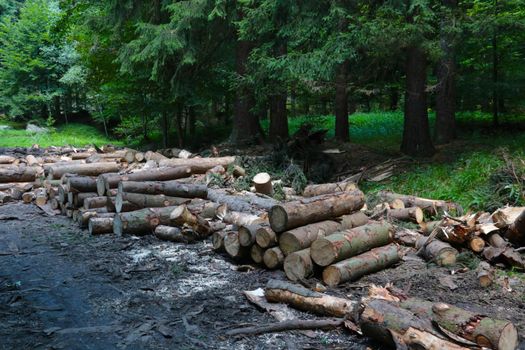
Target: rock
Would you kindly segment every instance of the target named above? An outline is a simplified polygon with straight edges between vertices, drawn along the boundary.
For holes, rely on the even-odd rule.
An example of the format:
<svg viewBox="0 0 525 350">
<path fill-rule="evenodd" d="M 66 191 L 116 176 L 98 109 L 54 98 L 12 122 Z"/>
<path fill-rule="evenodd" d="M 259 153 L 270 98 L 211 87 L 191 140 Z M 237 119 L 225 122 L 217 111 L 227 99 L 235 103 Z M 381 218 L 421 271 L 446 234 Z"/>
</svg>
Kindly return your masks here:
<svg viewBox="0 0 525 350">
<path fill-rule="evenodd" d="M 45 133 L 49 132 L 49 129 L 44 127 L 40 127 L 36 125 L 32 124 L 28 124 L 26 128 L 26 132 L 27 131 L 35 133 Z"/>
<path fill-rule="evenodd" d="M 0 125 L 0 131 L 7 130 L 9 130 L 13 128 L 7 125 Z"/>
</svg>

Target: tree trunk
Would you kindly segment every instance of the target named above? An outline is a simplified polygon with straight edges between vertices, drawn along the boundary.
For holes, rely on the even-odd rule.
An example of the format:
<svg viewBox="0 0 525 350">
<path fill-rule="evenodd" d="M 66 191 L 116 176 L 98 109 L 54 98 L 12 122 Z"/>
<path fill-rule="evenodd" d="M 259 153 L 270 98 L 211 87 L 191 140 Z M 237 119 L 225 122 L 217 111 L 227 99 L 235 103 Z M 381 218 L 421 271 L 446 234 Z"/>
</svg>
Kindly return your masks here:
<svg viewBox="0 0 525 350">
<path fill-rule="evenodd" d="M 427 243 L 427 237 L 421 236 L 416 240 L 415 248 L 419 250 L 423 247 L 422 253 L 423 257 L 428 261 L 434 262 L 440 266 L 451 266 L 455 264 L 458 253 L 458 251 L 447 243 L 436 239 L 432 239 L 431 241 Z"/>
<path fill-rule="evenodd" d="M 427 71 L 427 60 L 426 55 L 420 48 L 414 47 L 410 47 L 407 51 L 405 111 L 403 138 L 401 148 L 402 152 L 411 156 L 423 157 L 432 156 L 435 152 L 430 135 L 427 107 L 426 85 Z"/>
<path fill-rule="evenodd" d="M 270 222 L 272 229 L 276 232 L 281 232 L 312 223 L 335 218 L 342 215 L 351 213 L 360 209 L 364 204 L 364 194 L 358 190 L 347 192 L 342 192 L 331 195 L 326 195 L 308 198 L 303 200 L 285 203 L 272 207 L 269 213 Z"/>
<path fill-rule="evenodd" d="M 222 166 L 225 168 L 234 163 L 236 158 L 232 156 L 227 157 L 207 158 L 188 158 L 190 159 L 175 158 L 162 160 L 158 163 L 160 167 L 191 167 L 193 173 L 204 173 L 208 170 L 213 168 L 217 166 Z"/>
<path fill-rule="evenodd" d="M 493 124 L 495 127 L 499 126 L 499 64 L 498 41 L 498 29 L 497 24 L 494 24 L 492 39 L 492 96 L 493 118 Z M 498 17 L 498 0 L 494 0 L 494 17 Z"/>
<path fill-rule="evenodd" d="M 34 182 L 37 176 L 42 173 L 42 168 L 38 167 L 14 166 L 9 166 L 7 167 L 0 167 L 0 183 L 23 182 Z"/>
<path fill-rule="evenodd" d="M 269 198 L 263 198 L 251 193 L 248 193 L 240 195 L 231 195 L 227 192 L 223 190 L 208 189 L 208 199 L 214 202 L 226 205 L 227 209 L 235 211 L 259 214 L 269 210 L 278 203 L 276 200 Z"/>
<path fill-rule="evenodd" d="M 285 86 L 277 86 L 276 89 L 277 93 L 270 97 L 270 115 L 269 134 L 268 134 L 270 141 L 274 142 L 280 140 L 284 140 L 288 139 L 289 135 L 287 112 L 287 87 L 284 82 L 275 82 L 275 84 L 281 84 Z M 278 57 L 287 55 L 287 44 L 282 38 L 277 45 L 276 54 Z"/>
<path fill-rule="evenodd" d="M 126 192 L 148 194 L 155 195 L 162 194 L 168 196 L 190 198 L 200 198 L 207 199 L 207 189 L 206 185 L 184 184 L 173 180 L 171 181 L 158 182 L 156 181 L 145 181 L 141 182 L 133 181 L 123 181 L 119 183 L 118 193 Z"/>
<path fill-rule="evenodd" d="M 95 209 L 91 209 L 89 210 L 81 209 L 79 210 L 78 217 L 77 221 L 80 227 L 80 228 L 84 228 L 88 227 L 89 219 L 94 218 L 113 218 L 115 215 L 115 213 L 108 213 L 106 209 L 104 208 L 99 208 Z"/>
<path fill-rule="evenodd" d="M 89 209 L 102 208 L 107 206 L 108 197 L 104 196 L 97 196 L 95 193 L 95 196 L 89 197 L 84 199 L 83 201 L 83 205 L 84 209 Z"/>
<path fill-rule="evenodd" d="M 400 261 L 402 253 L 400 247 L 394 244 L 391 244 L 386 246 L 375 248 L 369 251 L 346 260 L 341 261 L 333 265 L 326 267 L 323 272 L 323 282 L 329 286 L 334 287 L 341 283 L 357 279 L 365 275 L 382 270 Z"/>
<path fill-rule="evenodd" d="M 75 176 L 67 178 L 66 183 L 68 185 L 69 191 L 74 192 L 97 192 L 97 186 L 96 179 L 92 177 L 86 176 Z"/>
<path fill-rule="evenodd" d="M 327 266 L 334 263 L 354 256 L 374 248 L 388 244 L 392 242 L 394 229 L 392 225 L 385 223 L 375 223 L 332 234 L 314 241 L 310 247 L 312 260 L 317 264 L 321 266 Z"/>
<path fill-rule="evenodd" d="M 113 233 L 113 217 L 104 217 L 106 218 L 100 217 L 93 217 L 89 219 L 88 224 L 88 230 L 91 235 L 95 235 Z"/>
<path fill-rule="evenodd" d="M 305 249 L 310 247 L 313 242 L 319 239 L 342 229 L 342 225 L 335 221 L 323 221 L 321 222 L 315 223 L 293 229 L 282 233 L 279 238 L 279 245 L 282 251 L 286 256 L 294 252 Z"/>
<path fill-rule="evenodd" d="M 270 302 L 288 304 L 297 309 L 325 316 L 345 317 L 353 314 L 358 307 L 359 303 L 351 300 L 327 295 L 309 290 L 303 287 L 283 281 L 275 280 L 269 280 L 265 289 L 265 297 Z"/>
<path fill-rule="evenodd" d="M 453 19 L 447 20 L 442 18 L 441 29 L 441 46 L 443 57 L 439 60 L 436 71 L 438 86 L 436 97 L 436 110 L 435 135 L 437 144 L 446 144 L 453 140 L 456 136 L 456 119 L 455 115 L 456 107 L 456 74 L 455 51 L 455 45 L 452 41 L 451 35 L 445 32 L 452 23 Z M 443 0 L 443 4 L 453 11 L 457 5 L 457 0 Z"/>
<path fill-rule="evenodd" d="M 348 99 L 347 83 L 347 79 L 349 67 L 349 61 L 345 60 L 338 68 L 335 81 L 336 88 L 335 95 L 335 136 L 338 141 L 345 142 L 349 141 Z"/>
<path fill-rule="evenodd" d="M 181 167 L 151 169 L 128 174 L 121 175 L 116 173 L 108 173 L 99 175 L 96 180 L 97 191 L 100 196 L 105 195 L 110 189 L 117 188 L 120 181 L 165 181 L 174 180 L 191 176 L 191 168 L 187 166 L 179 166 Z"/>
<path fill-rule="evenodd" d="M 286 275 L 290 280 L 295 281 L 302 281 L 308 278 L 314 274 L 314 270 L 315 266 L 311 258 L 310 249 L 309 248 L 294 252 L 285 257 L 284 264 L 284 270 Z"/>
<path fill-rule="evenodd" d="M 162 135 L 163 147 L 165 148 L 169 147 L 169 126 L 168 113 L 165 111 L 163 111 L 162 114 Z"/>
</svg>

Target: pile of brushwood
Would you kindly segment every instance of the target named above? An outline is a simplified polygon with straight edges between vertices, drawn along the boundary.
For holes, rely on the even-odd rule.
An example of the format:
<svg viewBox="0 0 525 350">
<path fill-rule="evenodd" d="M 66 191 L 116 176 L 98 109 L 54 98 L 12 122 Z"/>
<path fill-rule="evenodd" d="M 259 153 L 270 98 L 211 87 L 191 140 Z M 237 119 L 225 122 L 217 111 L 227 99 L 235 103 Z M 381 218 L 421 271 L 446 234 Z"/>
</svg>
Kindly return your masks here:
<svg viewBox="0 0 525 350">
<path fill-rule="evenodd" d="M 179 149 L 140 152 L 130 149 L 117 149 L 109 146 L 101 149 L 50 148 L 46 149 L 16 149 L 0 156 L 0 203 L 18 200 L 35 204 L 50 215 L 66 215 L 91 234 L 142 235 L 153 234 L 162 240 L 188 244 L 200 240 L 211 239 L 213 248 L 242 263 L 251 262 L 269 269 L 283 269 L 289 280 L 303 282 L 313 276 L 320 276 L 325 285 L 333 287 L 402 262 L 405 254 L 414 253 L 440 266 L 454 265 L 460 250 L 471 251 L 487 260 L 479 266 L 479 283 L 485 287 L 494 282 L 494 265 L 518 269 L 525 268 L 520 249 L 525 243 L 525 208 L 509 207 L 501 208 L 492 213 L 464 213 L 461 207 L 452 202 L 428 199 L 388 192 L 379 192 L 375 206 L 367 206 L 365 196 L 352 181 L 309 185 L 300 193 L 264 172 L 249 177 L 252 188 L 243 191 L 217 186 L 245 178 L 247 173 L 234 156 L 201 157 Z M 410 346 L 417 342 L 424 349 L 461 349 L 475 344 L 495 349 L 516 349 L 517 329 L 510 323 L 471 313 L 453 306 L 416 300 L 389 290 L 361 301 L 333 300 L 329 297 L 284 284 L 266 288 L 267 300 L 288 303 L 299 308 L 342 318 L 333 321 L 335 325 L 346 324 L 382 341 Z M 273 198 L 277 186 L 286 198 L 281 202 Z M 436 323 L 442 332 L 437 334 Z"/>
</svg>

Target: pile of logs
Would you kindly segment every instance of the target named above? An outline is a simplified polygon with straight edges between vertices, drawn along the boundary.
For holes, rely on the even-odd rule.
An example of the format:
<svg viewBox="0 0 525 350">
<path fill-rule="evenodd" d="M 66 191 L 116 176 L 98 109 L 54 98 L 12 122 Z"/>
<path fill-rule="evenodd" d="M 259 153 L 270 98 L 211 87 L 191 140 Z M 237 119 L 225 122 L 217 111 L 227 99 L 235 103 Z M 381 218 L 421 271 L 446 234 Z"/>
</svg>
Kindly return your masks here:
<svg viewBox="0 0 525 350">
<path fill-rule="evenodd" d="M 232 259 L 252 261 L 269 269 L 282 269 L 291 281 L 301 281 L 318 275 L 327 286 L 334 286 L 386 268 L 399 262 L 405 254 L 411 251 L 430 261 L 442 266 L 454 265 L 460 250 L 469 250 L 490 262 L 504 264 L 511 267 L 525 268 L 525 263 L 514 246 L 525 243 L 525 208 L 503 208 L 492 214 L 480 213 L 462 215 L 462 208 L 455 203 L 398 194 L 385 191 L 378 193 L 380 204 L 373 208 L 367 208 L 364 195 L 351 181 L 306 186 L 302 196 L 292 195 L 283 203 L 272 199 L 273 183 L 269 174 L 261 173 L 253 178 L 253 191 L 236 192 L 230 189 L 213 189 L 206 186 L 207 176 L 245 176 L 246 172 L 235 163 L 235 157 L 200 158 L 186 151 L 176 149 L 143 152 L 127 149 L 117 150 L 113 149 L 57 150 L 41 151 L 39 156 L 0 156 L 0 203 L 17 200 L 36 204 L 51 215 L 65 214 L 94 235 L 111 233 L 140 235 L 155 234 L 159 239 L 187 243 L 211 237 L 214 250 L 226 252 Z M 491 264 L 484 265 L 480 269 L 480 284 L 491 284 Z M 397 226 L 400 221 L 412 222 L 418 230 Z"/>
</svg>

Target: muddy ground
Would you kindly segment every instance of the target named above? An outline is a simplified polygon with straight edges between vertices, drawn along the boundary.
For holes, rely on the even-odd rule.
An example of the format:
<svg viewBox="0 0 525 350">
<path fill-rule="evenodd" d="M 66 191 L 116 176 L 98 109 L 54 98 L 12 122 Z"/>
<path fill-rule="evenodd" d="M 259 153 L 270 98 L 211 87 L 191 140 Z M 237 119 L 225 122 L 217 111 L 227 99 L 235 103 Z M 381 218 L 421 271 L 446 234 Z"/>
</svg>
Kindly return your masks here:
<svg viewBox="0 0 525 350">
<path fill-rule="evenodd" d="M 152 236 L 139 237 L 90 236 L 62 216 L 48 217 L 36 206 L 17 203 L 0 206 L 0 349 L 305 349 L 385 349 L 380 346 L 342 330 L 329 332 L 317 331 L 308 336 L 298 332 L 291 332 L 250 337 L 228 338 L 223 335 L 225 330 L 242 326 L 276 322 L 270 316 L 246 301 L 241 291 L 262 288 L 269 278 L 285 279 L 281 271 L 271 272 L 257 268 L 245 272 L 237 271 L 237 265 L 227 258 L 212 251 L 208 241 L 189 246 L 160 241 Z M 500 274 L 500 282 L 489 289 L 479 288 L 473 271 L 451 275 L 449 269 L 437 268 L 411 257 L 399 266 L 370 276 L 327 292 L 358 298 L 370 283 L 383 285 L 389 282 L 413 296 L 447 302 L 496 317 L 511 319 L 518 327 L 521 337 L 525 338 L 525 285 L 521 274 Z M 507 277 L 511 292 L 499 284 Z M 450 289 L 448 279 L 458 286 L 454 291 Z M 297 312 L 297 317 L 308 318 L 313 316 Z"/>
</svg>

